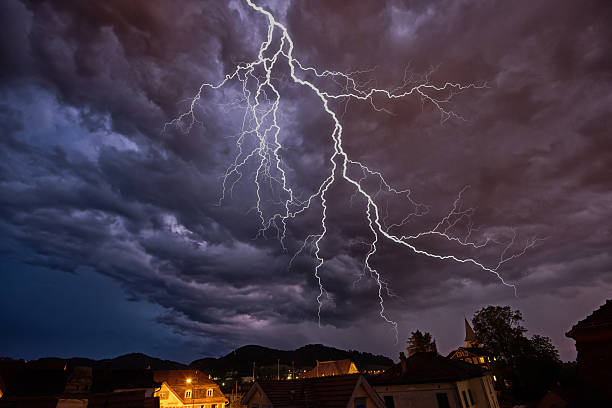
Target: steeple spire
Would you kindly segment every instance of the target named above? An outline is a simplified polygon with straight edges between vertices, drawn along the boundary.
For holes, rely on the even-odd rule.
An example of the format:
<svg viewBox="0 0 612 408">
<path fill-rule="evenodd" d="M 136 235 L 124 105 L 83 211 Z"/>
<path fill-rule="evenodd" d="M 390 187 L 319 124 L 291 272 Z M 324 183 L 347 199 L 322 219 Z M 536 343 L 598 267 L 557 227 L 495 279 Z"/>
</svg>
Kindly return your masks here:
<svg viewBox="0 0 612 408">
<path fill-rule="evenodd" d="M 466 347 L 480 347 L 480 344 L 474 332 L 467 319 L 467 318 L 464 317 L 465 329 L 465 337 L 464 341 L 466 345 Z"/>
</svg>

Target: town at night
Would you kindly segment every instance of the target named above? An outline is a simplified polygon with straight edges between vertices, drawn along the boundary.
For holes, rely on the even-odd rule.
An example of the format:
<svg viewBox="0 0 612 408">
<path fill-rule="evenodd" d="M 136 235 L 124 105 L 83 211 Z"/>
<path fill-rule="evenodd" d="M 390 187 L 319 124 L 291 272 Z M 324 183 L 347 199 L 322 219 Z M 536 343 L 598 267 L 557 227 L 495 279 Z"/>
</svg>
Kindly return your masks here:
<svg viewBox="0 0 612 408">
<path fill-rule="evenodd" d="M 6 0 L 1 3 L 0 128 L 0 408 L 560 408 L 612 406 L 612 24 L 612 4 L 604 0 L 515 2 L 468 0 L 129 0 Z"/>
</svg>

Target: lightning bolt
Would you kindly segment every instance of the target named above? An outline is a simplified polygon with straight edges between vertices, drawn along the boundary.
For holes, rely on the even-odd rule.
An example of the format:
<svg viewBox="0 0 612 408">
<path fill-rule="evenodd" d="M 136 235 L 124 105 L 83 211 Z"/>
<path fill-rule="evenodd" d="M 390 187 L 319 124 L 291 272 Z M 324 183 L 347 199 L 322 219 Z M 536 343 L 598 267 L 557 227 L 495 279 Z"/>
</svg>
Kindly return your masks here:
<svg viewBox="0 0 612 408">
<path fill-rule="evenodd" d="M 410 219 L 427 214 L 430 208 L 412 199 L 410 190 L 397 188 L 388 183 L 382 173 L 349 156 L 343 145 L 343 128 L 341 121 L 350 100 L 368 102 L 375 111 L 392 113 L 374 101 L 381 99 L 390 101 L 413 97 L 419 97 L 422 105 L 429 104 L 440 113 L 441 123 L 451 119 L 465 120 L 446 106 L 455 95 L 466 90 L 484 88 L 486 84 L 479 85 L 448 82 L 436 85 L 429 81 L 434 69 L 418 77 L 406 70 L 402 84 L 392 90 L 370 87 L 371 81 L 360 83 L 355 78 L 368 71 L 343 72 L 316 69 L 302 64 L 294 55 L 294 43 L 286 27 L 275 19 L 271 13 L 250 0 L 245 0 L 248 7 L 267 19 L 267 34 L 254 61 L 240 64 L 218 84 L 203 83 L 190 101 L 188 110 L 163 127 L 174 126 L 187 133 L 197 124 L 202 124 L 195 112 L 205 90 L 216 91 L 232 80 L 240 84 L 241 93 L 236 103 L 244 108 L 240 132 L 236 136 L 237 153 L 222 177 L 222 191 L 219 204 L 232 194 L 234 186 L 240 181 L 250 163 L 255 163 L 256 169 L 253 178 L 256 194 L 255 210 L 262 224 L 256 236 L 264 236 L 266 231 L 274 230 L 284 250 L 288 222 L 301 215 L 317 201 L 321 206 L 320 231 L 308 235 L 289 263 L 309 248 L 315 260 L 314 275 L 319 287 L 317 316 L 320 327 L 324 295 L 328 296 L 320 273 L 325 261 L 321 253 L 322 241 L 328 232 L 328 193 L 333 184 L 343 180 L 353 186 L 354 192 L 350 199 L 351 203 L 357 196 L 365 200 L 365 217 L 372 239 L 366 243 L 368 250 L 364 260 L 362 277 L 368 274 L 378 285 L 379 316 L 393 328 L 397 342 L 398 324 L 387 316 L 384 305 L 384 296 L 394 296 L 380 273 L 371 263 L 381 240 L 392 242 L 408 249 L 418 255 L 470 265 L 495 276 L 502 284 L 512 288 L 516 296 L 516 286 L 505 281 L 499 271 L 503 264 L 522 255 L 541 239 L 537 238 L 530 239 L 518 250 L 512 250 L 516 245 L 516 234 L 505 244 L 491 236 L 480 242 L 471 238 L 476 229 L 471 220 L 474 208 L 462 209 L 462 195 L 466 189 L 461 190 L 447 215 L 427 231 L 409 235 L 397 233 Z M 288 80 L 312 92 L 334 125 L 330 135 L 333 147 L 329 160 L 331 167 L 327 176 L 309 197 L 302 199 L 288 180 L 288 167 L 281 156 L 280 127 L 277 116 L 282 96 L 272 74 L 281 63 L 289 71 Z M 496 264 L 488 266 L 474 258 L 430 251 L 418 246 L 419 241 L 427 237 L 440 238 L 458 246 L 479 249 L 491 244 L 502 245 L 503 249 Z M 387 225 L 388 203 L 384 211 L 377 199 L 385 194 L 406 199 L 414 210 L 398 222 Z M 276 210 L 269 215 L 264 207 L 264 191 L 266 184 Z M 332 80 L 341 90 L 335 91 L 316 84 L 316 80 Z M 367 180 L 377 180 L 379 188 L 376 192 L 367 191 Z M 344 102 L 344 111 L 338 114 L 331 105 L 335 101 Z M 466 232 L 460 237 L 455 231 L 464 224 Z"/>
</svg>

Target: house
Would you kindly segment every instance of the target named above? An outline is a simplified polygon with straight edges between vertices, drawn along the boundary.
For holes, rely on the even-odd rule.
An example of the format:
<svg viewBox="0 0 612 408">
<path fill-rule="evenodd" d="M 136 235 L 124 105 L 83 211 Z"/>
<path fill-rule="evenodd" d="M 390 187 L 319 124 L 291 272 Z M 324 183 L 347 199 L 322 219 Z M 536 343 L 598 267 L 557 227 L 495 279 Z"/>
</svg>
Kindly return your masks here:
<svg viewBox="0 0 612 408">
<path fill-rule="evenodd" d="M 354 374 L 359 373 L 355 364 L 349 359 L 342 360 L 336 360 L 319 362 L 317 359 L 317 365 L 312 369 L 301 376 L 303 378 L 307 378 L 331 376 L 342 375 Z"/>
<path fill-rule="evenodd" d="M 447 357 L 454 360 L 458 360 L 477 365 L 484 369 L 489 370 L 490 368 L 490 362 L 495 360 L 495 357 L 483 348 L 482 344 L 480 343 L 468 321 L 464 317 L 465 333 L 465 339 L 464 337 L 465 346 L 457 348 L 457 349 L 450 352 Z"/>
<path fill-rule="evenodd" d="M 93 370 L 92 367 L 77 366 L 69 369 L 65 362 L 55 367 L 47 365 L 43 367 L 38 361 L 34 364 L 24 363 L 14 364 L 8 369 L 0 366 L 0 372 L 6 385 L 6 391 L 0 400 L 0 408 L 8 407 L 15 408 L 47 408 L 159 408 L 159 400 L 153 396 L 156 389 L 161 385 L 153 381 L 153 376 L 151 370 Z"/>
<path fill-rule="evenodd" d="M 242 404 L 248 408 L 384 408 L 383 402 L 363 376 L 358 374 L 307 378 L 295 380 L 271 380 L 263 381 L 257 380 L 242 399 Z"/>
<path fill-rule="evenodd" d="M 375 390 L 384 401 L 387 408 L 500 408 L 498 403 L 490 374 L 478 366 L 461 361 L 449 359 L 434 352 L 421 352 L 406 358 L 404 353 L 400 353 L 400 362 L 370 381 Z"/>
<path fill-rule="evenodd" d="M 582 404 L 590 404 L 594 406 L 612 406 L 612 388 L 610 384 L 612 377 L 612 299 L 608 299 L 605 304 L 584 319 L 578 322 L 566 335 L 576 341 L 577 359 L 578 398 Z"/>
<path fill-rule="evenodd" d="M 162 370 L 158 371 L 154 371 L 154 379 L 162 384 L 154 396 L 159 397 L 160 403 L 160 408 L 171 407 L 216 408 L 223 408 L 228 400 L 222 392 L 217 384 L 206 375 L 198 370 Z"/>
</svg>

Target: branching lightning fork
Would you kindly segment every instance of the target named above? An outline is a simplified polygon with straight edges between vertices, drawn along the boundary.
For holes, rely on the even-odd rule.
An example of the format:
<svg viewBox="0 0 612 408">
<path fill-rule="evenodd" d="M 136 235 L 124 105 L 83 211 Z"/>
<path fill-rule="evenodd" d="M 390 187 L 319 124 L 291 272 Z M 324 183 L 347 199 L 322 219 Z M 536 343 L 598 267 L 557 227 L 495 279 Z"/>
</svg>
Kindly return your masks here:
<svg viewBox="0 0 612 408">
<path fill-rule="evenodd" d="M 416 79 L 406 71 L 403 84 L 392 90 L 370 87 L 370 81 L 360 85 L 354 77 L 366 71 L 348 73 L 316 69 L 302 64 L 294 55 L 294 43 L 285 26 L 276 20 L 270 12 L 249 0 L 245 0 L 249 7 L 268 20 L 266 40 L 261 43 L 257 57 L 254 61 L 240 64 L 218 84 L 203 83 L 190 103 L 189 110 L 165 126 L 173 125 L 188 133 L 200 121 L 196 114 L 196 107 L 206 89 L 215 90 L 222 88 L 230 81 L 240 81 L 242 93 L 241 100 L 245 106 L 241 129 L 236 142 L 237 154 L 222 178 L 222 191 L 220 203 L 230 194 L 249 163 L 255 163 L 256 169 L 253 179 L 257 197 L 254 209 L 261 220 L 260 235 L 271 229 L 275 231 L 284 249 L 288 221 L 304 213 L 316 200 L 321 205 L 320 230 L 307 236 L 302 246 L 292 259 L 309 246 L 316 261 L 314 275 L 319 285 L 318 304 L 319 326 L 321 319 L 322 297 L 326 294 L 320 272 L 324 262 L 321 252 L 321 243 L 328 231 L 328 190 L 339 178 L 355 187 L 352 198 L 359 196 L 366 201 L 365 216 L 372 238 L 367 244 L 369 248 L 364 261 L 363 274 L 368 273 L 377 283 L 381 318 L 392 326 L 397 339 L 397 324 L 385 314 L 384 297 L 393 295 L 379 272 L 370 263 L 382 239 L 393 242 L 423 256 L 468 264 L 494 275 L 505 285 L 513 288 L 516 295 L 516 287 L 504 280 L 498 270 L 504 263 L 521 255 L 538 242 L 537 238 L 530 240 L 518 251 L 508 255 L 515 242 L 515 236 L 504 248 L 496 265 L 488 266 L 474 258 L 427 251 L 418 246 L 418 240 L 427 237 L 437 237 L 463 247 L 482 248 L 490 243 L 501 244 L 491 238 L 479 243 L 471 239 L 474 230 L 470 219 L 473 209 L 461 209 L 462 190 L 449 213 L 430 230 L 411 235 L 400 235 L 394 231 L 401 227 L 412 217 L 427 214 L 429 208 L 412 200 L 409 190 L 398 189 L 389 184 L 383 175 L 350 156 L 344 149 L 341 118 L 346 111 L 338 113 L 331 107 L 331 102 L 352 100 L 368 102 L 375 111 L 387 111 L 375 103 L 375 99 L 392 101 L 414 96 L 420 98 L 423 104 L 429 103 L 440 113 L 442 122 L 452 118 L 464 119 L 445 106 L 455 94 L 471 88 L 481 88 L 486 85 L 465 85 L 449 82 L 439 85 L 430 84 L 430 72 Z M 283 62 L 288 69 L 290 81 L 311 91 L 333 123 L 331 134 L 333 149 L 329 158 L 331 168 L 327 176 L 309 197 L 302 199 L 288 180 L 287 167 L 281 156 L 280 127 L 278 117 L 281 95 L 272 75 L 274 68 Z M 415 210 L 397 223 L 386 225 L 387 211 L 376 199 L 382 193 L 406 198 Z M 265 182 L 277 186 L 278 196 L 275 202 L 280 210 L 267 215 L 261 198 Z M 337 85 L 342 84 L 342 91 L 335 92 L 317 84 L 313 79 L 330 79 Z M 380 187 L 376 193 L 369 192 L 365 185 L 367 179 L 376 179 Z M 456 225 L 468 221 L 467 231 L 462 237 L 453 235 Z M 255 143 L 246 143 L 250 137 Z M 362 176 L 353 177 L 354 171 Z"/>
</svg>

